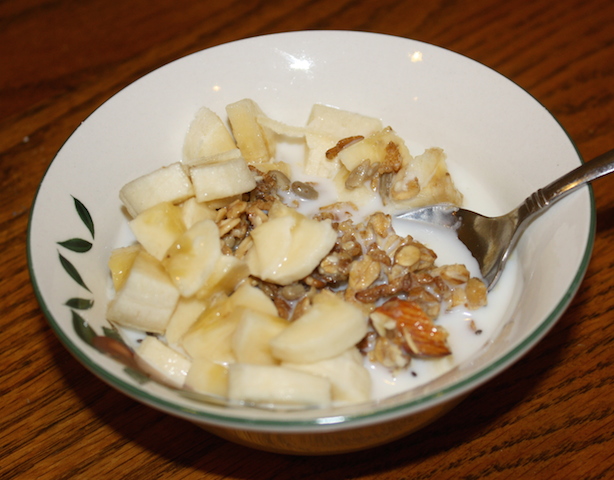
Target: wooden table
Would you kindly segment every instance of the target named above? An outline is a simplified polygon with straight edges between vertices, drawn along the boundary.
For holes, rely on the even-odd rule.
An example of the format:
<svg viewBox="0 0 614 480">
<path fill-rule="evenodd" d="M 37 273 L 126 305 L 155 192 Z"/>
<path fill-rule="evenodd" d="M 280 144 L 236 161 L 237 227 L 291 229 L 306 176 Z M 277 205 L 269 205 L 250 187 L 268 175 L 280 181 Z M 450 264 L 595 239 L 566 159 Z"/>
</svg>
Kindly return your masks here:
<svg viewBox="0 0 614 480">
<path fill-rule="evenodd" d="M 51 332 L 33 294 L 25 257 L 26 232 L 31 202 L 47 166 L 68 136 L 97 106 L 140 76 L 174 59 L 214 45 L 254 35 L 302 29 L 351 29 L 393 34 L 428 42 L 462 53 L 497 70 L 522 86 L 556 116 L 586 160 L 614 147 L 614 3 L 610 0 L 476 0 L 472 2 L 380 0 L 290 0 L 266 1 L 99 0 L 7 0 L 0 3 L 0 152 L 2 209 L 0 213 L 1 273 L 0 277 L 1 353 L 0 478 L 5 479 L 99 478 L 318 479 L 358 478 L 363 479 L 599 479 L 614 478 L 614 393 L 612 372 L 614 360 L 614 179 L 599 180 L 594 187 L 597 211 L 597 230 L 593 258 L 579 293 L 548 337 L 513 367 L 481 388 L 440 421 L 413 435 L 371 451 L 324 458 L 281 456 L 255 451 L 228 443 L 193 426 L 137 403 L 102 383 L 74 360 Z"/>
</svg>

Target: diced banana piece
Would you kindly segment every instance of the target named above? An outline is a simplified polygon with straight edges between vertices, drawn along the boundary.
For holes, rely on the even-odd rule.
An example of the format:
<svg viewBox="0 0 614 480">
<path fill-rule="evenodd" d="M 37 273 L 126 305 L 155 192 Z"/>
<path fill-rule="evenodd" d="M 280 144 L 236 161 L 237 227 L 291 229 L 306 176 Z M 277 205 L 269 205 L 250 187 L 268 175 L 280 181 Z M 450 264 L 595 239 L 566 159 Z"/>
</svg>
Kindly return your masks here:
<svg viewBox="0 0 614 480">
<path fill-rule="evenodd" d="M 169 202 L 162 202 L 142 212 L 129 222 L 130 228 L 138 241 L 145 249 L 149 253 L 161 262 L 170 247 L 177 239 L 181 235 L 187 230 L 182 218 L 181 208 Z"/>
<path fill-rule="evenodd" d="M 207 394 L 211 394 L 226 397 L 228 386 L 228 368 L 218 363 L 213 362 L 206 358 L 197 358 L 193 360 L 190 369 L 185 380 L 184 387 L 197 392 Z"/>
<path fill-rule="evenodd" d="M 221 254 L 219 230 L 216 224 L 211 220 L 204 220 L 195 224 L 181 236 L 169 249 L 163 264 L 174 283 L 184 297 L 190 297 L 203 287 L 213 273 Z"/>
<path fill-rule="evenodd" d="M 236 329 L 233 334 L 231 341 L 232 348 L 238 363 L 243 363 L 267 365 L 272 365 L 278 363 L 271 353 L 270 340 L 284 330 L 289 324 L 289 322 L 279 317 L 259 312 L 248 308 L 244 308 Z"/>
<path fill-rule="evenodd" d="M 301 363 L 312 363 L 337 356 L 358 343 L 367 334 L 367 316 L 360 308 L 346 302 L 329 291 L 323 290 L 314 296 L 311 308 L 276 337 L 271 340 L 271 349 L 274 356 L 284 362 Z"/>
<path fill-rule="evenodd" d="M 175 310 L 169 322 L 165 331 L 165 338 L 169 344 L 177 344 L 181 338 L 196 321 L 206 308 L 206 303 L 196 298 L 185 298 L 181 297 L 179 300 Z"/>
<path fill-rule="evenodd" d="M 236 361 L 231 344 L 231 339 L 240 318 L 236 310 L 230 311 L 231 305 L 227 300 L 220 304 L 204 312 L 183 337 L 181 341 L 181 346 L 193 359 L 198 358 L 206 358 L 213 362 L 225 365 L 233 363 Z"/>
<path fill-rule="evenodd" d="M 382 122 L 378 119 L 366 116 L 336 108 L 319 104 L 314 104 L 307 125 L 308 132 L 306 136 L 307 152 L 305 160 L 305 173 L 309 175 L 315 175 L 327 178 L 333 178 L 339 169 L 339 162 L 338 158 L 326 159 L 326 151 L 335 146 L 339 140 L 352 136 L 362 135 L 367 136 L 382 129 Z"/>
<path fill-rule="evenodd" d="M 391 200 L 397 208 L 417 207 L 440 203 L 451 203 L 457 205 L 461 205 L 464 197 L 455 187 L 447 167 L 445 154 L 441 148 L 429 148 L 422 154 L 415 157 L 394 176 L 391 191 Z M 419 194 L 408 199 L 404 198 L 403 193 L 413 181 L 420 186 Z"/>
<path fill-rule="evenodd" d="M 225 198 L 248 192 L 255 188 L 256 184 L 254 175 L 250 170 L 246 162 L 243 158 L 239 158 L 228 160 L 222 162 L 203 164 L 190 168 L 190 175 L 194 188 L 196 199 L 200 202 L 207 202 Z"/>
<path fill-rule="evenodd" d="M 273 302 L 269 296 L 265 294 L 262 290 L 247 283 L 242 283 L 229 298 L 230 303 L 233 308 L 244 306 L 256 311 L 272 316 L 276 316 L 278 312 Z"/>
<path fill-rule="evenodd" d="M 135 259 L 142 247 L 138 244 L 134 244 L 129 246 L 114 249 L 111 253 L 108 264 L 110 270 L 115 291 L 117 291 L 121 289 Z"/>
<path fill-rule="evenodd" d="M 237 144 L 243 156 L 248 163 L 254 163 L 267 162 L 274 157 L 276 148 L 274 133 L 266 127 L 261 125 L 257 119 L 264 115 L 257 103 L 250 99 L 244 99 L 227 105 L 226 110 L 231 127 L 233 133 Z"/>
<path fill-rule="evenodd" d="M 268 221 L 256 227 L 251 233 L 254 244 L 247 255 L 247 261 L 251 274 L 262 279 L 282 285 L 287 285 L 308 275 L 316 268 L 324 256 L 328 254 L 336 242 L 337 234 L 331 224 L 330 220 L 319 221 L 310 219 L 290 208 L 277 202 L 273 208 L 282 209 L 285 214 L 276 214 L 272 209 Z"/>
<path fill-rule="evenodd" d="M 136 350 L 137 362 L 143 370 L 150 374 L 157 380 L 177 388 L 183 387 L 188 372 L 191 366 L 191 361 L 176 351 L 166 345 L 155 337 L 147 335 Z"/>
<path fill-rule="evenodd" d="M 292 238 L 292 230 L 297 223 L 295 218 L 289 216 L 275 219 L 270 219 L 255 228 L 251 233 L 251 237 L 254 242 L 246 257 L 250 271 L 253 275 L 263 279 L 268 280 L 276 277 L 290 249 Z"/>
<path fill-rule="evenodd" d="M 216 155 L 236 148 L 235 142 L 230 133 L 218 115 L 206 107 L 202 107 L 197 112 L 193 120 L 190 125 L 184 141 L 183 150 L 183 160 L 185 164 L 190 165 L 202 158 Z"/>
<path fill-rule="evenodd" d="M 344 404 L 351 404 L 369 401 L 371 397 L 372 386 L 371 377 L 368 371 L 363 364 L 363 358 L 357 348 L 353 347 L 338 356 L 313 363 L 304 364 L 284 362 L 282 366 L 302 371 L 327 378 L 331 382 L 332 388 L 332 399 L 335 403 Z"/>
<path fill-rule="evenodd" d="M 331 386 L 329 381 L 322 377 L 299 371 L 279 366 L 241 364 L 237 363 L 229 366 L 228 387 L 228 396 L 230 400 L 266 404 L 291 405 L 301 405 L 325 407 L 331 405 Z"/>
<path fill-rule="evenodd" d="M 123 326 L 148 332 L 159 333 L 164 332 L 179 299 L 179 292 L 158 260 L 157 260 L 142 249 L 135 258 L 129 273 L 122 287 L 109 304 L 107 312 L 108 320 Z"/>
<path fill-rule="evenodd" d="M 224 364 L 234 363 L 236 359 L 232 345 L 232 337 L 245 311 L 249 311 L 272 317 L 277 317 L 277 310 L 271 299 L 262 290 L 245 283 L 238 287 L 236 291 L 225 299 L 207 308 L 185 334 L 181 341 L 181 345 L 192 358 L 205 357 L 214 362 Z"/>
<path fill-rule="evenodd" d="M 210 297 L 220 292 L 228 294 L 234 291 L 238 284 L 249 276 L 249 268 L 244 260 L 231 255 L 220 255 L 211 274 L 200 289 L 196 293 L 197 297 L 203 299 Z"/>
<path fill-rule="evenodd" d="M 182 219 L 187 229 L 191 228 L 194 224 L 206 219 L 215 220 L 216 216 L 216 211 L 205 204 L 197 201 L 195 197 L 191 197 L 180 205 L 182 215 Z"/>
<path fill-rule="evenodd" d="M 161 168 L 140 177 L 123 186 L 119 195 L 129 214 L 134 217 L 143 211 L 159 203 L 167 201 L 174 203 L 179 203 L 194 195 L 194 190 L 190 179 L 183 166 L 178 162 Z"/>
</svg>

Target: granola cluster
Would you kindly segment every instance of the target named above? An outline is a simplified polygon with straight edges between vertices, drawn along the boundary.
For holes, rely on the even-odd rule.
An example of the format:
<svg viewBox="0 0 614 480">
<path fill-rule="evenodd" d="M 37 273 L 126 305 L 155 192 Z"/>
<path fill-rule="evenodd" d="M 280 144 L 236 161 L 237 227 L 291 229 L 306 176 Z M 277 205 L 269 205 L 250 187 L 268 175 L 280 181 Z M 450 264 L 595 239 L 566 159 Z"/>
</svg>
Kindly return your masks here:
<svg viewBox="0 0 614 480">
<path fill-rule="evenodd" d="M 370 317 L 370 331 L 360 345 L 362 352 L 372 360 L 392 369 L 406 368 L 414 357 L 439 357 L 451 354 L 447 344 L 447 332 L 435 322 L 442 312 L 461 306 L 474 310 L 487 304 L 486 285 L 479 279 L 471 276 L 466 267 L 460 264 L 436 266 L 436 253 L 410 236 L 402 237 L 395 232 L 390 215 L 378 211 L 357 224 L 354 219 L 357 209 L 351 202 L 338 202 L 321 208 L 315 218 L 319 220 L 330 219 L 337 234 L 336 244 L 313 272 L 300 280 L 284 286 L 252 277 L 250 281 L 271 297 L 281 318 L 296 320 L 310 307 L 313 296 L 318 292 L 325 289 L 362 308 Z M 284 192 L 293 191 L 299 198 L 306 198 L 294 189 L 286 175 L 278 171 L 263 172 L 250 165 L 257 177 L 257 188 L 217 210 L 216 222 L 220 231 L 223 253 L 243 258 L 251 245 L 250 231 L 268 220 L 268 212 L 275 202 L 289 201 Z M 318 193 L 312 185 L 308 185 L 310 199 Z"/>
</svg>

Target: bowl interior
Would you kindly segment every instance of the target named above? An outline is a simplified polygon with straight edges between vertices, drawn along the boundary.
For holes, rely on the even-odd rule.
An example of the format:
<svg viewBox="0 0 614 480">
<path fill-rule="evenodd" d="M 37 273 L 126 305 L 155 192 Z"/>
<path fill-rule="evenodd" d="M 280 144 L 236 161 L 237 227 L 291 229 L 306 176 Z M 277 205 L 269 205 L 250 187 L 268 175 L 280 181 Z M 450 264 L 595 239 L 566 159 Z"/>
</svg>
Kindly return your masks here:
<svg viewBox="0 0 614 480">
<path fill-rule="evenodd" d="M 380 118 L 403 137 L 414 155 L 431 146 L 441 146 L 447 153 L 450 170 L 466 200 L 466 207 L 491 215 L 508 212 L 535 190 L 581 163 L 576 149 L 557 121 L 525 91 L 495 72 L 463 56 L 422 42 L 376 34 L 331 31 L 286 33 L 253 38 L 216 47 L 185 57 L 153 72 L 121 91 L 86 119 L 58 153 L 41 183 L 31 215 L 28 242 L 29 264 L 38 299 L 51 325 L 70 351 L 94 373 L 133 398 L 173 414 L 211 424 L 268 429 L 307 429 L 324 424 L 341 426 L 372 422 L 417 411 L 467 392 L 510 364 L 541 338 L 562 313 L 578 287 L 590 256 L 595 213 L 589 188 L 562 200 L 528 229 L 514 254 L 518 267 L 511 283 L 515 300 L 508 310 L 504 328 L 476 357 L 428 385 L 377 404 L 318 412 L 285 413 L 216 407 L 189 400 L 153 382 L 140 383 L 120 363 L 94 349 L 83 339 L 106 328 L 105 311 L 110 292 L 107 262 L 111 249 L 124 244 L 129 233 L 118 196 L 119 189 L 128 181 L 158 167 L 180 160 L 182 142 L 189 122 L 198 108 L 205 105 L 224 117 L 225 106 L 244 97 L 253 98 L 271 118 L 303 126 L 314 103 L 322 103 Z M 75 238 L 88 240 L 93 247 L 85 253 L 57 244 Z"/>
</svg>

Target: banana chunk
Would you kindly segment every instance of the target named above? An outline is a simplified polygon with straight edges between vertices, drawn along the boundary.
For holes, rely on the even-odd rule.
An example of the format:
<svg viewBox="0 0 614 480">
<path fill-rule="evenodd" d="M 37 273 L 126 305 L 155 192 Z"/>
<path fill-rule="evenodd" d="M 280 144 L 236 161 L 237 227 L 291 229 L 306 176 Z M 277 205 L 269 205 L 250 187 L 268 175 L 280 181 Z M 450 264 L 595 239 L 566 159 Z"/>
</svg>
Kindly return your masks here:
<svg viewBox="0 0 614 480">
<path fill-rule="evenodd" d="M 358 343 L 367 334 L 367 317 L 361 309 L 345 301 L 328 291 L 324 290 L 314 296 L 312 307 L 297 320 L 293 322 L 277 336 L 271 340 L 271 351 L 275 357 L 285 362 L 300 363 L 312 363 L 337 356 Z"/>
<path fill-rule="evenodd" d="M 206 219 L 194 225 L 182 235 L 178 239 L 169 249 L 163 264 L 175 285 L 184 297 L 190 297 L 203 287 L 213 273 L 218 260 L 221 255 L 221 250 L 219 236 L 219 230 L 216 224 L 211 220 Z"/>
<path fill-rule="evenodd" d="M 254 244 L 247 255 L 247 263 L 252 274 L 262 279 L 281 285 L 287 285 L 308 275 L 316 268 L 324 256 L 329 253 L 336 241 L 337 235 L 329 220 L 318 221 L 308 218 L 292 209 L 278 202 L 274 204 L 269 215 L 269 220 L 256 227 L 251 233 Z"/>
<path fill-rule="evenodd" d="M 290 362 L 282 363 L 282 366 L 302 371 L 327 378 L 331 382 L 332 390 L 332 400 L 337 404 L 351 404 L 365 402 L 371 400 L 372 383 L 370 374 L 364 365 L 362 356 L 356 347 L 352 347 L 338 356 L 313 363 L 308 364 L 288 363 Z"/>
<path fill-rule="evenodd" d="M 226 398 L 228 386 L 228 368 L 218 363 L 216 363 L 206 358 L 198 358 L 194 359 L 185 379 L 184 388 L 195 391 L 200 393 L 217 395 Z"/>
<path fill-rule="evenodd" d="M 289 322 L 279 317 L 256 311 L 249 308 L 244 308 L 242 312 L 241 317 L 231 339 L 231 345 L 236 358 L 239 363 L 244 363 L 266 365 L 273 365 L 279 362 L 272 355 L 269 341 L 283 331 L 289 324 Z"/>
<path fill-rule="evenodd" d="M 339 140 L 355 135 L 367 136 L 381 129 L 382 125 L 381 120 L 340 109 L 316 103 L 312 108 L 308 121 L 306 137 L 307 153 L 305 160 L 305 173 L 327 178 L 333 178 L 339 170 L 340 163 L 338 158 L 326 159 L 326 151 L 334 147 Z"/>
<path fill-rule="evenodd" d="M 167 326 L 174 311 L 180 296 L 179 292 L 158 260 L 157 260 L 144 250 L 140 250 L 134 259 L 128 275 L 125 279 L 122 287 L 108 305 L 107 314 L 108 320 L 123 326 L 153 333 L 163 333 Z"/>
<path fill-rule="evenodd" d="M 108 263 L 109 268 L 111 272 L 112 280 L 115 291 L 119 291 L 123 285 L 133 264 L 136 257 L 142 248 L 138 243 L 124 247 L 115 248 L 111 253 Z"/>
<path fill-rule="evenodd" d="M 237 401 L 267 404 L 292 405 L 310 405 L 322 407 L 328 407 L 331 403 L 331 385 L 328 379 L 319 376 L 279 366 L 242 364 L 238 363 L 229 366 L 228 379 L 228 396 L 230 400 Z"/>
<path fill-rule="evenodd" d="M 190 178 L 181 163 L 177 162 L 170 165 L 162 167 L 138 178 L 123 186 L 120 191 L 119 195 L 129 214 L 134 217 L 143 211 L 159 203 L 167 201 L 177 204 L 189 198 L 194 195 L 194 190 Z"/>
<path fill-rule="evenodd" d="M 136 359 L 141 368 L 158 380 L 171 386 L 178 388 L 183 387 L 188 372 L 191 366 L 191 361 L 168 346 L 155 337 L 147 335 L 136 350 Z"/>
<path fill-rule="evenodd" d="M 236 149 L 236 145 L 229 131 L 217 114 L 206 107 L 202 107 L 197 112 L 193 120 L 190 125 L 183 144 L 183 164 L 190 165 L 201 162 L 206 162 L 207 158 L 215 156 L 231 150 Z"/>
<path fill-rule="evenodd" d="M 161 262 L 170 247 L 177 239 L 181 235 L 186 231 L 186 227 L 183 221 L 181 208 L 169 202 L 162 202 L 142 212 L 129 222 L 129 226 L 138 241 L 145 249 L 149 253 Z"/>
<path fill-rule="evenodd" d="M 248 192 L 254 189 L 256 185 L 255 176 L 250 170 L 246 162 L 241 156 L 233 159 L 211 163 L 202 164 L 190 168 L 190 177 L 192 181 L 197 202 L 208 202 L 225 198 Z"/>
<path fill-rule="evenodd" d="M 228 117 L 237 145 L 246 161 L 251 164 L 255 163 L 268 162 L 275 156 L 276 146 L 275 133 L 261 123 L 263 114 L 261 109 L 255 101 L 247 98 L 227 105 L 226 110 Z"/>
<path fill-rule="evenodd" d="M 206 308 L 206 303 L 196 298 L 185 298 L 181 297 L 178 302 L 176 307 L 165 330 L 165 335 L 166 341 L 170 344 L 177 344 L 183 336 L 196 321 Z"/>
</svg>

